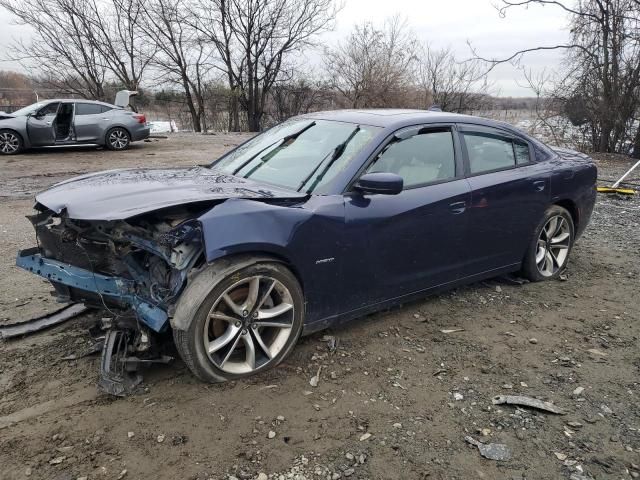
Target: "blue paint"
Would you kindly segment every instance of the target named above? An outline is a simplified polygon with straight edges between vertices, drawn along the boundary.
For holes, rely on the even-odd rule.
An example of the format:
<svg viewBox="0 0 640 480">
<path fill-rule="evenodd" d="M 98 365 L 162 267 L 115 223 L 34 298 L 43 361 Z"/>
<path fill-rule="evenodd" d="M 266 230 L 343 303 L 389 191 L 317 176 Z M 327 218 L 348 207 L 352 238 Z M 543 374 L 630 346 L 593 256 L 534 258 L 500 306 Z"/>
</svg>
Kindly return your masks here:
<svg viewBox="0 0 640 480">
<path fill-rule="evenodd" d="M 238 254 L 269 256 L 287 264 L 300 281 L 305 296 L 306 332 L 417 298 L 425 294 L 518 270 L 536 227 L 546 209 L 557 202 L 568 207 L 576 217 L 576 236 L 580 235 L 587 224 L 595 201 L 596 167 L 587 157 L 567 150 L 553 150 L 506 124 L 468 116 L 422 111 L 340 111 L 309 114 L 305 117 L 381 127 L 381 131 L 328 182 L 310 195 L 233 176 L 209 168 L 119 171 L 96 174 L 63 183 L 37 196 L 39 203 L 75 219 L 98 220 L 123 219 L 175 205 L 210 202 L 208 211 L 197 219 L 199 229 L 190 224 L 186 237 L 200 230 L 207 263 Z M 391 139 L 431 127 L 452 132 L 456 176 L 429 184 L 415 185 L 395 195 L 369 194 L 352 187 Z M 125 300 L 137 311 L 142 321 L 157 331 L 167 327 L 165 306 L 156 307 L 136 295 L 134 280 L 99 275 L 31 254 L 18 258 L 18 265 L 55 282 Z M 463 132 L 468 130 L 488 133 L 529 144 L 530 162 L 473 175 Z M 132 236 L 128 239 L 141 248 L 167 258 L 169 250 Z M 178 268 L 184 281 L 188 266 Z"/>
<path fill-rule="evenodd" d="M 341 172 L 317 194 L 285 202 L 232 198 L 216 206 L 200 217 L 207 262 L 231 255 L 244 253 L 269 254 L 287 264 L 298 277 L 303 287 L 306 305 L 305 329 L 309 331 L 421 296 L 427 293 L 457 286 L 519 269 L 536 227 L 546 209 L 559 200 L 570 201 L 585 217 L 577 222 L 576 235 L 583 231 L 595 200 L 595 165 L 586 157 L 554 151 L 509 125 L 484 119 L 443 113 L 421 112 L 394 115 L 339 111 L 310 114 L 308 118 L 323 118 L 385 127 L 381 133 L 347 164 Z M 414 133 L 430 127 L 451 130 L 454 146 L 455 178 L 404 190 L 396 195 L 369 194 L 357 191 L 353 185 L 370 163 L 391 139 L 408 129 Z M 464 130 L 487 132 L 507 138 L 515 138 L 530 146 L 530 163 L 476 175 L 470 174 L 469 157 L 462 134 Z M 573 181 L 563 180 L 569 173 L 576 176 Z M 540 182 L 546 187 L 541 190 L 535 188 Z M 333 257 L 332 263 L 321 261 Z"/>
<path fill-rule="evenodd" d="M 51 259 L 46 258 L 37 253 L 33 253 L 33 249 L 19 251 L 16 261 L 17 266 L 42 277 L 50 281 L 105 296 L 115 297 L 129 304 L 138 315 L 139 319 L 154 331 L 159 332 L 166 328 L 168 321 L 168 315 L 162 308 L 152 305 L 135 294 L 135 282 L 127 279 L 99 274 Z"/>
</svg>

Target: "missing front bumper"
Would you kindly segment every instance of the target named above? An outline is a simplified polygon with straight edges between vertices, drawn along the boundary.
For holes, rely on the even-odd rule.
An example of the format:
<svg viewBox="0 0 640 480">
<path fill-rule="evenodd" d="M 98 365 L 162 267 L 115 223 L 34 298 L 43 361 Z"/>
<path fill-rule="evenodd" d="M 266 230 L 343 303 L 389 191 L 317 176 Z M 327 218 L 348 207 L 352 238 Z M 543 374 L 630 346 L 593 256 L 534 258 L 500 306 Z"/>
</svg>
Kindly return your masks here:
<svg viewBox="0 0 640 480">
<path fill-rule="evenodd" d="M 108 276 L 94 272 L 55 260 L 43 257 L 39 252 L 38 247 L 19 251 L 16 261 L 17 266 L 38 275 L 55 284 L 62 285 L 96 294 L 102 298 L 106 297 L 114 299 L 129 306 L 137 315 L 139 320 L 155 332 L 162 332 L 168 326 L 168 316 L 165 310 L 149 303 L 137 295 L 134 281 L 120 277 Z"/>
</svg>

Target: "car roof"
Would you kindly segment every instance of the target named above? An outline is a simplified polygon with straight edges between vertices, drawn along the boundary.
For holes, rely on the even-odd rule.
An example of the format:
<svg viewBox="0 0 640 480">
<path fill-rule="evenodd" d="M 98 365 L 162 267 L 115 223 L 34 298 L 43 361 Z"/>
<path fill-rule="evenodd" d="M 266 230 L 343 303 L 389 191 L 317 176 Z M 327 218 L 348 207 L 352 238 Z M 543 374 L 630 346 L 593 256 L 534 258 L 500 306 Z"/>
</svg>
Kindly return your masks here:
<svg viewBox="0 0 640 480">
<path fill-rule="evenodd" d="M 490 127 L 498 127 L 522 134 L 522 133 L 507 123 L 474 116 L 437 111 L 408 109 L 349 109 L 343 110 L 323 111 L 302 115 L 303 118 L 308 118 L 338 121 L 395 129 L 418 124 L 441 123 L 468 123 Z"/>
<path fill-rule="evenodd" d="M 56 102 L 79 103 L 84 103 L 95 104 L 99 105 L 106 106 L 116 109 L 121 108 L 109 103 L 94 100 L 82 99 L 75 99 L 64 98 L 60 99 L 46 99 L 36 103 L 52 103 Z"/>
</svg>

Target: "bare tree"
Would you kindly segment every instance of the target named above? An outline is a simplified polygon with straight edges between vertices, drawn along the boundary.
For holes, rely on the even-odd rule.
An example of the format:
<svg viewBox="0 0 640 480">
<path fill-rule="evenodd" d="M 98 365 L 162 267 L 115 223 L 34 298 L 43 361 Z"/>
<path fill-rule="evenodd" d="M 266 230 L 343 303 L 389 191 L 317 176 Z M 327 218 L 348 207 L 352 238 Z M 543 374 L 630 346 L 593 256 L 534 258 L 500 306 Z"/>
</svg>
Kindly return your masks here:
<svg viewBox="0 0 640 480">
<path fill-rule="evenodd" d="M 477 60 L 459 62 L 450 48 L 436 49 L 427 44 L 420 49 L 417 65 L 417 82 L 423 93 L 423 105 L 427 108 L 434 104 L 439 106 L 443 111 L 456 112 L 464 112 L 479 108 L 479 104 L 485 96 L 478 93 L 486 94 L 489 89 L 487 77 L 484 73 L 484 63 Z"/>
<path fill-rule="evenodd" d="M 582 149 L 589 147 L 587 122 L 585 118 L 581 99 L 566 99 L 561 96 L 561 91 L 557 90 L 552 74 L 545 71 L 535 73 L 530 69 L 525 69 L 523 73 L 526 81 L 526 85 L 535 95 L 535 101 L 533 107 L 533 121 L 529 124 L 527 129 L 530 134 L 538 136 L 559 146 Z"/>
<path fill-rule="evenodd" d="M 37 97 L 36 90 L 34 87 L 32 79 L 25 75 L 17 72 L 9 71 L 0 71 L 0 111 L 6 110 L 11 111 L 15 106 L 20 107 L 32 103 Z"/>
<path fill-rule="evenodd" d="M 576 2 L 543 0 L 526 0 L 518 1 L 502 0 L 499 12 L 504 17 L 511 8 L 535 5 L 548 5 L 560 9 L 570 15 L 571 41 L 563 44 L 538 46 L 518 51 L 503 59 L 475 57 L 489 62 L 489 70 L 502 63 L 509 62 L 520 62 L 524 54 L 535 51 L 560 49 L 566 51 L 566 70 L 554 89 L 558 97 L 582 105 L 586 121 L 590 130 L 591 146 L 595 151 L 623 151 L 628 143 L 640 143 L 637 119 L 640 106 L 640 0 L 580 0 Z M 635 148 L 634 155 L 640 157 L 640 148 Z"/>
<path fill-rule="evenodd" d="M 323 82 L 313 81 L 303 76 L 299 77 L 277 82 L 273 87 L 271 91 L 270 100 L 272 107 L 272 115 L 274 122 L 281 122 L 293 116 L 307 113 L 319 108 L 326 103 L 330 94 L 327 87 Z"/>
<path fill-rule="evenodd" d="M 146 42 L 140 24 L 147 6 L 146 0 L 111 0 L 107 1 L 85 0 L 89 15 L 85 18 L 88 40 L 100 53 L 105 65 L 121 85 L 130 90 L 138 90 L 145 71 L 151 62 L 157 49 L 155 45 Z"/>
<path fill-rule="evenodd" d="M 205 98 L 207 77 L 212 67 L 212 52 L 205 38 L 200 35 L 191 22 L 190 13 L 187 2 L 183 0 L 150 0 L 140 23 L 147 39 L 155 46 L 156 52 L 153 60 L 153 64 L 158 72 L 158 81 L 180 86 L 184 93 L 185 101 L 191 115 L 193 128 L 197 132 L 206 130 L 205 107 Z"/>
<path fill-rule="evenodd" d="M 196 16 L 198 20 L 193 23 L 214 45 L 221 61 L 219 68 L 225 72 L 231 93 L 231 129 L 238 128 L 238 103 L 246 109 L 249 131 L 260 131 L 267 99 L 272 88 L 280 76 L 289 56 L 312 44 L 317 34 L 330 28 L 337 12 L 334 0 L 199 0 Z"/>
<path fill-rule="evenodd" d="M 101 52 L 94 43 L 87 40 L 91 35 L 87 20 L 91 15 L 91 10 L 84 0 L 34 0 L 28 3 L 20 0 L 0 0 L 0 5 L 17 17 L 19 23 L 31 26 L 34 31 L 34 37 L 29 41 L 17 41 L 6 50 L 5 55 L 8 59 L 20 62 L 26 69 L 37 72 L 48 79 L 50 83 L 62 91 L 87 98 L 104 99 L 104 85 L 108 70 Z"/>
<path fill-rule="evenodd" d="M 332 87 L 338 90 L 348 101 L 352 108 L 402 106 L 408 101 L 408 91 L 412 89 L 412 74 L 415 63 L 418 44 L 412 31 L 408 29 L 406 22 L 396 16 L 387 20 L 382 28 L 378 28 L 370 23 L 365 23 L 356 27 L 346 40 L 340 43 L 334 48 L 327 49 L 325 53 L 325 63 Z"/>
<path fill-rule="evenodd" d="M 45 78 L 47 83 L 64 92 L 97 99 L 105 99 L 105 82 L 114 82 L 133 91 L 139 87 L 142 77 L 154 54 L 154 48 L 142 40 L 142 32 L 138 24 L 145 7 L 145 0 L 37 0 L 27 3 L 16 0 L 1 0 L 0 5 L 15 15 L 21 23 L 31 26 L 36 34 L 30 42 L 17 42 L 9 48 L 7 56 L 22 63 L 26 68 Z"/>
</svg>

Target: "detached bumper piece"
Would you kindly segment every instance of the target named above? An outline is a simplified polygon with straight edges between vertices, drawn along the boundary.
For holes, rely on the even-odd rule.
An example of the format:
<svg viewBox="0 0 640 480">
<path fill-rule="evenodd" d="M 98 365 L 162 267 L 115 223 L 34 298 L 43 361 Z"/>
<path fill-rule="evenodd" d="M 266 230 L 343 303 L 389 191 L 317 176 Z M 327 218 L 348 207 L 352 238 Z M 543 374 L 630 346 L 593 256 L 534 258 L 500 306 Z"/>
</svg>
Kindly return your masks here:
<svg viewBox="0 0 640 480">
<path fill-rule="evenodd" d="M 142 381 L 142 376 L 139 372 L 140 368 L 154 364 L 167 364 L 172 361 L 173 357 L 158 354 L 154 350 L 150 350 L 149 337 L 142 331 L 137 331 L 131 328 L 124 328 L 117 327 L 108 330 L 105 336 L 101 360 L 100 378 L 97 386 L 108 394 L 119 396 L 125 396 L 133 393 Z"/>
<path fill-rule="evenodd" d="M 136 372 L 135 366 L 131 369 L 127 363 L 128 351 L 131 340 L 127 331 L 123 330 L 109 330 L 105 337 L 101 360 L 100 378 L 98 383 L 98 387 L 107 393 L 116 396 L 125 396 L 134 392 L 136 387 L 142 382 L 142 376 Z"/>
<path fill-rule="evenodd" d="M 16 265 L 30 272 L 38 275 L 55 284 L 59 284 L 97 294 L 102 297 L 111 297 L 127 304 L 136 313 L 139 320 L 155 332 L 159 332 L 165 329 L 168 323 L 168 316 L 166 311 L 149 303 L 137 295 L 134 281 L 120 277 L 108 276 L 97 273 L 55 260 L 43 257 L 39 252 L 38 247 L 19 251 L 16 261 Z"/>
<path fill-rule="evenodd" d="M 58 325 L 75 317 L 88 310 L 83 304 L 70 304 L 52 313 L 35 318 L 22 322 L 5 326 L 0 328 L 0 341 L 13 338 L 22 337 L 39 332 L 47 328 Z"/>
</svg>

